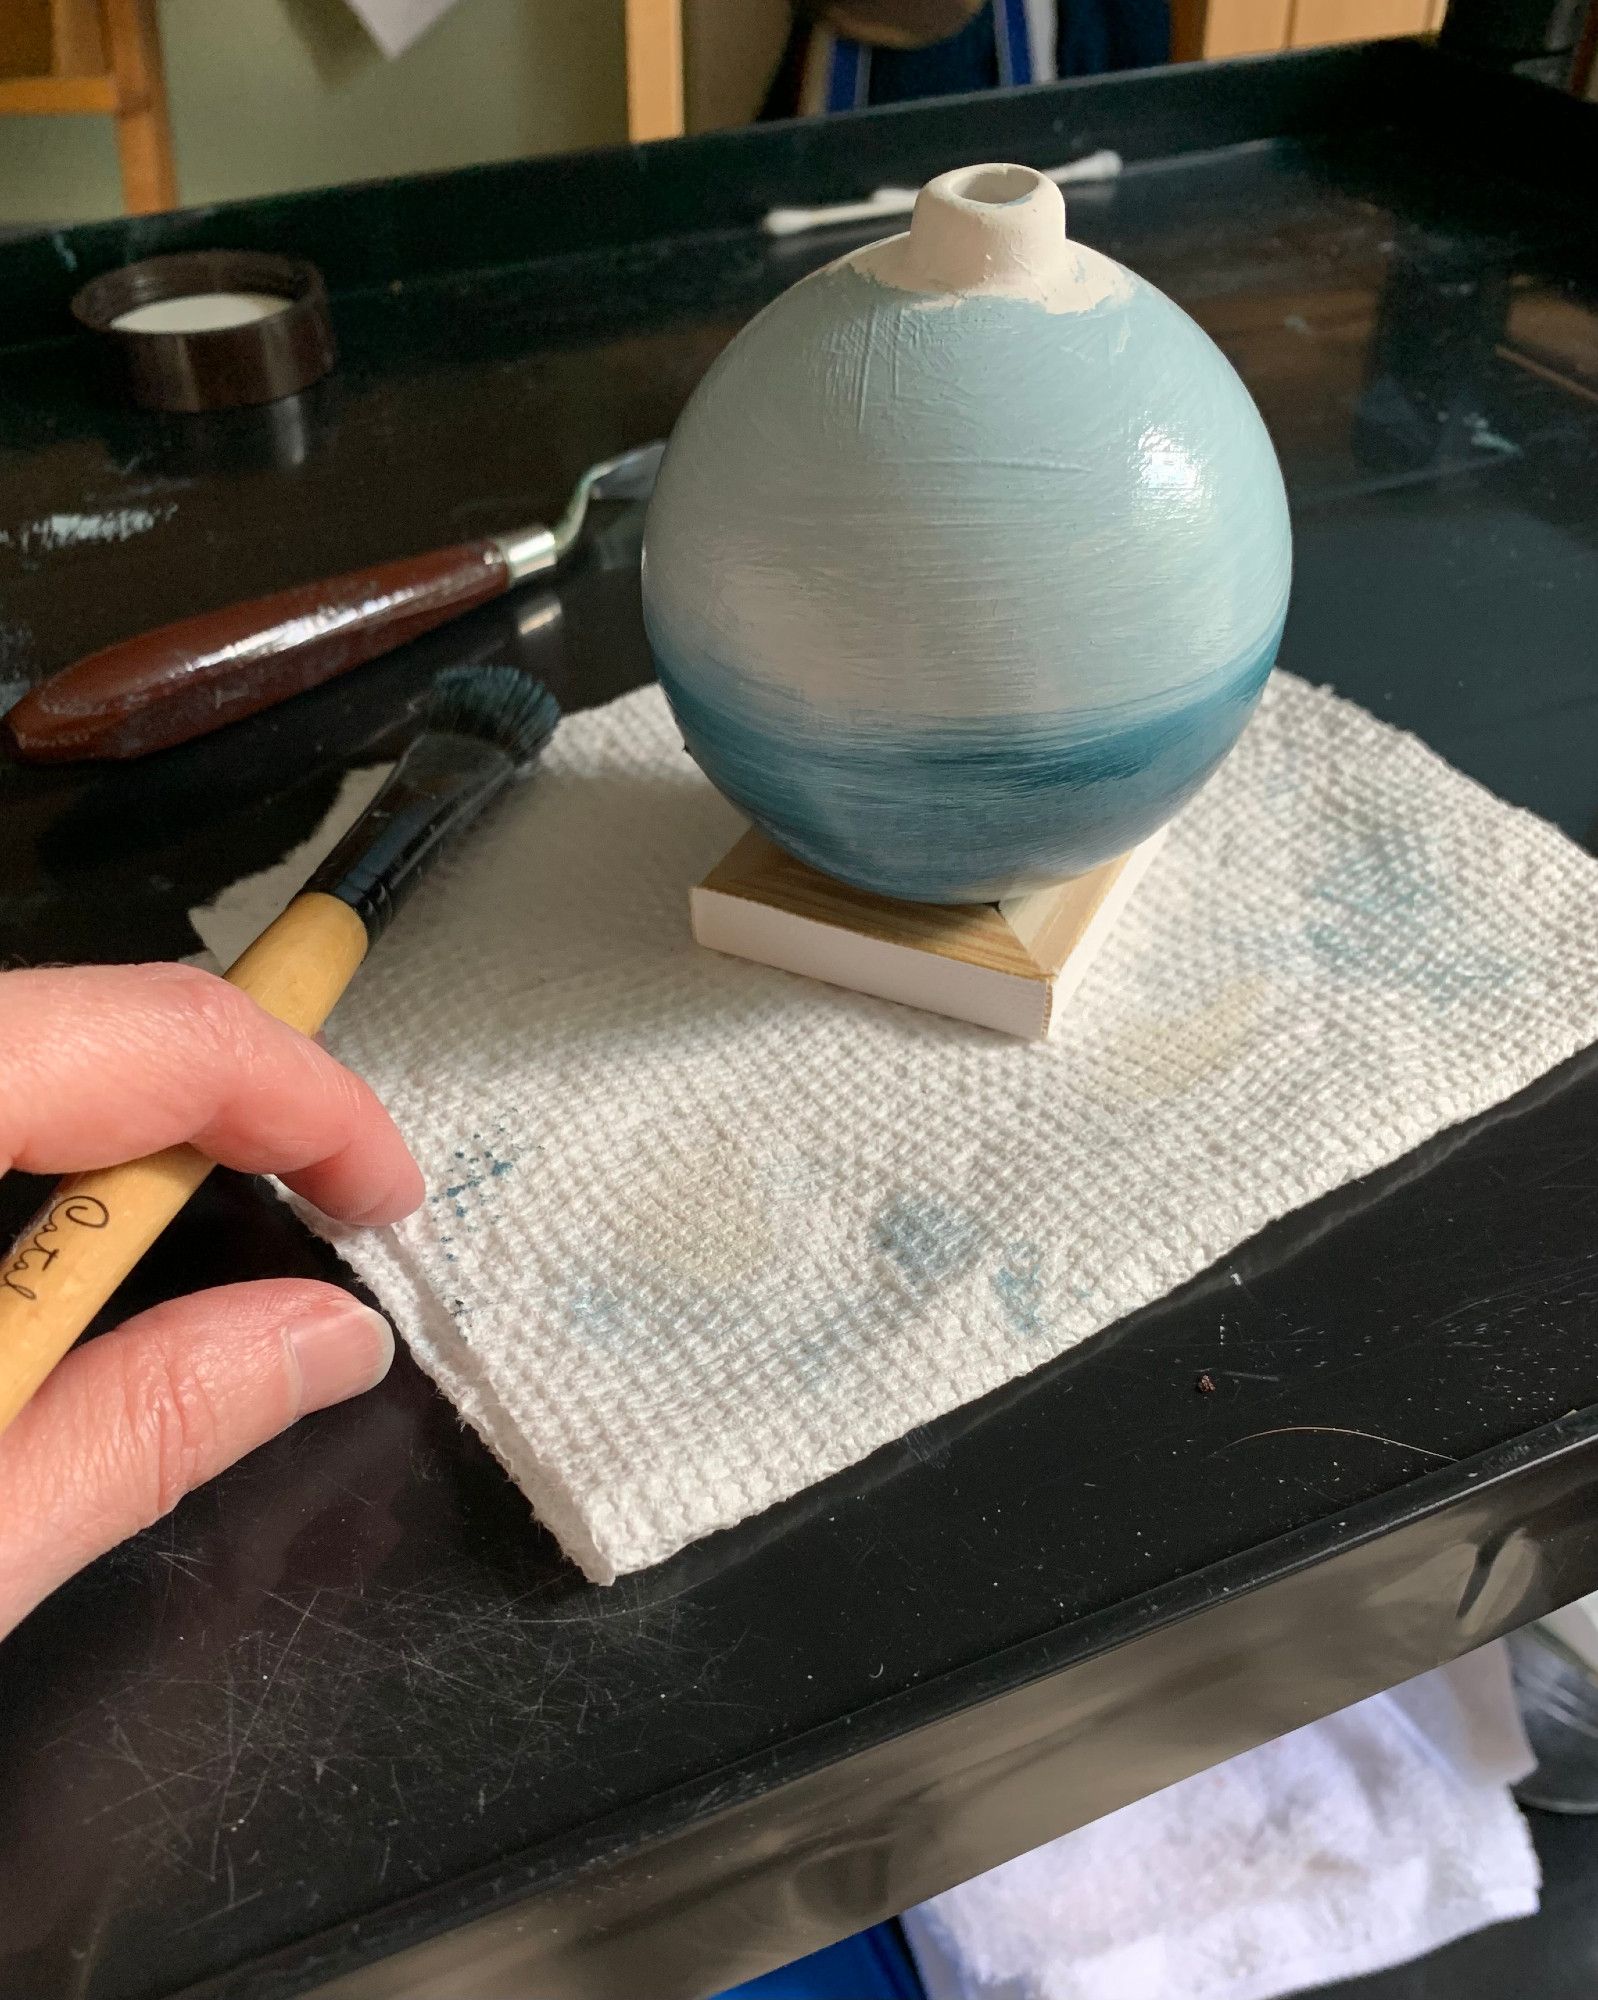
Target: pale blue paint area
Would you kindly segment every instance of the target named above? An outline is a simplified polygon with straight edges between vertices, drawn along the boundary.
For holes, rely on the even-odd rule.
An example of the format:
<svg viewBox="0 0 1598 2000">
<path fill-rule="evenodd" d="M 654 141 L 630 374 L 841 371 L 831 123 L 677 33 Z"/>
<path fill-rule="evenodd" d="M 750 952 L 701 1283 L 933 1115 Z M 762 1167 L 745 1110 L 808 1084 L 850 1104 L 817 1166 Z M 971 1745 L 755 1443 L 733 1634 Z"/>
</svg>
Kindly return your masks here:
<svg viewBox="0 0 1598 2000">
<path fill-rule="evenodd" d="M 991 1274 L 991 1286 L 1012 1330 L 1026 1340 L 1038 1339 L 1052 1331 L 1045 1309 L 1046 1289 L 1042 1273 L 1043 1255 L 1038 1246 L 1029 1240 L 1010 1245 L 1000 1265 Z"/>
<path fill-rule="evenodd" d="M 785 1348 L 785 1364 L 788 1378 L 795 1388 L 813 1394 L 824 1393 L 848 1358 L 874 1344 L 883 1325 L 903 1309 L 903 1299 L 885 1289 L 868 1291 L 854 1299 L 840 1299 L 808 1321 Z"/>
<path fill-rule="evenodd" d="M 1439 1014 L 1459 1003 L 1516 984 L 1525 968 L 1502 954 L 1493 936 L 1461 936 L 1455 887 L 1444 856 L 1433 852 L 1428 840 L 1409 829 L 1370 825 L 1344 827 L 1338 860 L 1308 891 L 1311 902 L 1326 910 L 1324 918 L 1310 920 L 1294 943 L 1308 947 L 1319 971 L 1360 983 L 1399 988 L 1421 994 Z"/>
<path fill-rule="evenodd" d="M 607 1350 L 622 1350 L 637 1343 L 636 1312 L 625 1293 L 617 1286 L 589 1279 L 578 1279 L 559 1301 L 568 1325 L 589 1344 Z"/>
<path fill-rule="evenodd" d="M 1525 963 L 1504 953 L 1492 924 L 1461 902 L 1449 861 L 1447 836 L 1364 818 L 1339 804 L 1333 853 L 1317 877 L 1306 885 L 1303 905 L 1289 903 L 1276 927 L 1254 925 L 1229 940 L 1242 972 L 1301 979 L 1317 993 L 1330 982 L 1343 989 L 1350 1008 L 1365 1008 L 1369 992 L 1414 994 L 1439 1017 L 1465 1002 L 1515 987 L 1528 976 Z M 1304 780 L 1288 774 L 1276 785 L 1273 800 L 1286 821 L 1293 809 L 1281 792 Z"/>
<path fill-rule="evenodd" d="M 900 1192 L 885 1201 L 872 1219 L 871 1235 L 874 1246 L 886 1256 L 909 1287 L 916 1292 L 928 1292 L 962 1275 L 973 1264 L 981 1249 L 985 1233 L 981 1224 L 969 1213 L 930 1196 Z"/>
<path fill-rule="evenodd" d="M 683 417 L 666 456 L 645 536 L 644 611 L 662 680 L 694 753 L 714 782 L 785 847 L 848 881 L 921 900 L 978 900 L 1090 866 L 1154 830 L 1202 781 L 1240 730 L 1274 657 L 1287 601 L 1291 548 L 1281 480 L 1264 426 L 1232 368 L 1199 328 L 1156 290 L 1129 276 L 1130 295 L 1072 315 L 1009 299 L 926 301 L 838 265 L 803 282 L 754 321 L 714 365 Z"/>
</svg>

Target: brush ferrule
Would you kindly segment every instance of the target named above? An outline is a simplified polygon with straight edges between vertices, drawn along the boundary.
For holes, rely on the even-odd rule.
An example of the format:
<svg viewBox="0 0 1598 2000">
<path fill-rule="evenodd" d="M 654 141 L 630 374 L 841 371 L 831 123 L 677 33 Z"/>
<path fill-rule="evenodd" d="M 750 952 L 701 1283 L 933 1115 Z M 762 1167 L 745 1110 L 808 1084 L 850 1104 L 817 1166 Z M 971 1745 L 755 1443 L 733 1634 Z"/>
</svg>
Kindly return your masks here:
<svg viewBox="0 0 1598 2000">
<path fill-rule="evenodd" d="M 373 943 L 382 935 L 439 844 L 477 814 L 514 774 L 513 759 L 499 745 L 452 733 L 427 733 L 415 740 L 364 815 L 324 860 L 306 887 L 335 896 L 357 911 Z"/>
</svg>

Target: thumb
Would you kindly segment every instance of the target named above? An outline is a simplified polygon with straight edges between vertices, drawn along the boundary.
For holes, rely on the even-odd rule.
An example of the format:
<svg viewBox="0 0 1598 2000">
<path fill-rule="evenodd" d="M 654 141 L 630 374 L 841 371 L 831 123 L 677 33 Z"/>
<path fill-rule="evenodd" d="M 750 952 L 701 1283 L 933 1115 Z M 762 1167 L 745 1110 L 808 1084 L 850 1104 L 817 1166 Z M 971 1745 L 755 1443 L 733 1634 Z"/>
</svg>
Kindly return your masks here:
<svg viewBox="0 0 1598 2000">
<path fill-rule="evenodd" d="M 72 1352 L 0 1438 L 0 1635 L 77 1569 L 169 1511 L 183 1495 L 307 1413 L 369 1389 L 388 1371 L 394 1340 L 386 1320 L 334 1285 L 312 1281 L 276 1280 L 227 1286 L 161 1304 Z"/>
</svg>

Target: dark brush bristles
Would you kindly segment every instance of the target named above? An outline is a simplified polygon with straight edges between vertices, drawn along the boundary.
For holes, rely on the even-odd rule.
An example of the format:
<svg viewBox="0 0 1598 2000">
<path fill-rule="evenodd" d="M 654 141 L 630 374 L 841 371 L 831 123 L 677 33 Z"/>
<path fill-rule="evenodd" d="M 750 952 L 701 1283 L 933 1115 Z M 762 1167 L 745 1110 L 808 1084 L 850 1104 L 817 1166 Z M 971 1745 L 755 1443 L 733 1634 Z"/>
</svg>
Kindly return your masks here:
<svg viewBox="0 0 1598 2000">
<path fill-rule="evenodd" d="M 444 842 L 475 818 L 496 795 L 532 767 L 560 719 L 558 703 L 542 684 L 508 665 L 480 665 L 447 670 L 434 683 L 421 728 L 370 806 L 314 874 L 307 888 L 337 897 L 357 912 L 374 943 Z"/>
<path fill-rule="evenodd" d="M 539 755 L 560 720 L 561 711 L 555 698 L 543 684 L 510 665 L 467 665 L 443 671 L 433 683 L 424 719 L 424 728 L 431 732 L 448 732 L 476 737 L 500 746 L 521 771 Z"/>
</svg>

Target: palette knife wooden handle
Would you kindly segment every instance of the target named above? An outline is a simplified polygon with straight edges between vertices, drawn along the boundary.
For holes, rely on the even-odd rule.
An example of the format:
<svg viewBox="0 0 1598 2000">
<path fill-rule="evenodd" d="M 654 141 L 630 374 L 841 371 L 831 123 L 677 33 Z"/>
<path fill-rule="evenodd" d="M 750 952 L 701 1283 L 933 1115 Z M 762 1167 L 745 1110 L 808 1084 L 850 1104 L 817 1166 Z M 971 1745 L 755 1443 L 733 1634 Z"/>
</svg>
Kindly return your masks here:
<svg viewBox="0 0 1598 2000">
<path fill-rule="evenodd" d="M 31 761 L 132 758 L 189 740 L 322 683 L 507 590 L 513 575 L 504 540 L 490 538 L 387 562 L 193 616 L 107 647 L 78 661 L 19 699 L 3 723 L 19 755 Z"/>
</svg>

